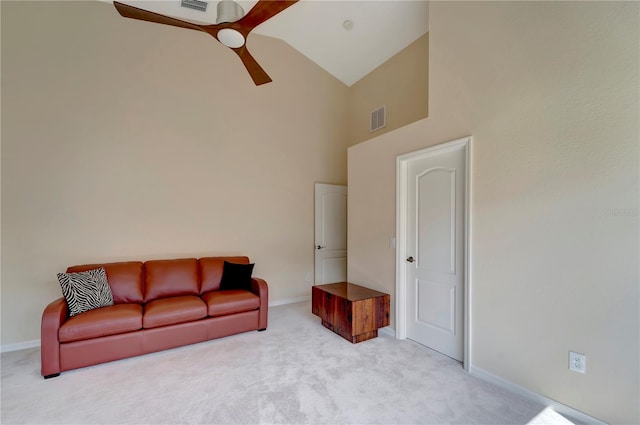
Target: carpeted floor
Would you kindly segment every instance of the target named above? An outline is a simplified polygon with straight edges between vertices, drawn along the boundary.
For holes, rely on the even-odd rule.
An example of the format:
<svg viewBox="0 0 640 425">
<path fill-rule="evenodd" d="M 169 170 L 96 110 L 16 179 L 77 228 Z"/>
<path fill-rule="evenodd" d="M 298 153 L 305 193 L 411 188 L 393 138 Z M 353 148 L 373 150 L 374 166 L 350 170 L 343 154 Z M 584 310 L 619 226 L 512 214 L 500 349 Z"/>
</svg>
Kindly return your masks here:
<svg viewBox="0 0 640 425">
<path fill-rule="evenodd" d="M 321 326 L 319 319 L 310 313 L 310 302 L 270 308 L 269 327 L 266 332 L 252 332 L 181 348 L 63 373 L 60 377 L 44 381 L 40 375 L 39 348 L 2 354 L 1 403 L 1 424 L 27 423 L 192 424 L 204 423 L 245 424 L 271 423 L 296 424 L 526 424 L 543 410 L 542 406 L 467 374 L 457 362 L 408 340 L 400 341 L 382 333 L 378 338 L 353 345 Z"/>
</svg>

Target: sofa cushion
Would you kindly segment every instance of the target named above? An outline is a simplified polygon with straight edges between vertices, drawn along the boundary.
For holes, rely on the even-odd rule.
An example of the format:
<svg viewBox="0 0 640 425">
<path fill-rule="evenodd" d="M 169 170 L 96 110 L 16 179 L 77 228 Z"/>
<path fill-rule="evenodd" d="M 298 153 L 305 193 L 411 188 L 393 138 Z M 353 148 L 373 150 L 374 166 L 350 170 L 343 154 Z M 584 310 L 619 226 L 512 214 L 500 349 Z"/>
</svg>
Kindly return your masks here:
<svg viewBox="0 0 640 425">
<path fill-rule="evenodd" d="M 220 316 L 258 309 L 260 304 L 260 298 L 251 292 L 244 290 L 221 290 L 208 293 L 201 297 L 207 305 L 207 314 L 212 317 Z"/>
<path fill-rule="evenodd" d="M 223 272 L 224 262 L 226 261 L 238 264 L 249 264 L 249 258 L 245 256 L 240 256 L 236 257 L 211 257 L 201 258 L 198 260 L 200 272 L 201 284 L 200 293 L 203 294 L 208 292 L 215 291 L 219 289 Z"/>
<path fill-rule="evenodd" d="M 194 258 L 190 259 L 160 260 L 148 261 L 144 263 L 145 271 L 145 301 L 149 302 L 157 299 L 187 295 L 199 295 L 198 261 Z"/>
<path fill-rule="evenodd" d="M 113 295 L 114 304 L 127 303 L 143 303 L 144 299 L 143 294 L 143 262 L 135 261 L 137 262 L 120 262 L 100 264 L 93 264 L 72 266 L 67 269 L 67 273 L 81 272 L 102 267 L 106 270 L 107 279 Z"/>
<path fill-rule="evenodd" d="M 165 298 L 152 301 L 145 305 L 143 317 L 143 327 L 147 329 L 152 328 L 182 323 L 201 319 L 207 316 L 207 307 L 203 300 L 196 296 L 184 296 Z"/>
<path fill-rule="evenodd" d="M 107 281 L 107 277 L 104 268 L 95 269 L 76 273 L 58 273 L 57 276 L 65 299 L 69 310 L 69 315 L 72 316 L 94 309 L 114 304 L 112 293 Z"/>
<path fill-rule="evenodd" d="M 58 331 L 58 335 L 60 342 L 69 342 L 83 340 L 134 331 L 138 330 L 142 328 L 142 306 L 139 304 L 117 304 L 112 306 L 104 307 L 83 313 L 70 318 L 63 323 Z"/>
<path fill-rule="evenodd" d="M 251 278 L 254 264 L 237 264 L 226 261 L 224 263 L 223 274 L 220 285 L 220 290 L 229 290 L 238 289 L 251 290 Z"/>
</svg>

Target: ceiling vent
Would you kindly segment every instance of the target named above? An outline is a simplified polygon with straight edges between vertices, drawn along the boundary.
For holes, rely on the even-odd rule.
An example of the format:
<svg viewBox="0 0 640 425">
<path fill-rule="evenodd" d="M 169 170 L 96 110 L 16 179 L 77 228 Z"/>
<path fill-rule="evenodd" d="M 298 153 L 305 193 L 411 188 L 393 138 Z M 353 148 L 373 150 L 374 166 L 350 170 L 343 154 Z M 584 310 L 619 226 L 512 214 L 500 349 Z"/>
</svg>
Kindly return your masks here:
<svg viewBox="0 0 640 425">
<path fill-rule="evenodd" d="M 207 8 L 208 4 L 206 1 L 192 0 L 182 0 L 181 5 L 183 7 L 200 11 L 205 12 Z"/>
<path fill-rule="evenodd" d="M 370 127 L 370 132 L 373 132 L 385 127 L 386 125 L 386 106 L 381 106 L 381 107 L 371 112 Z"/>
</svg>

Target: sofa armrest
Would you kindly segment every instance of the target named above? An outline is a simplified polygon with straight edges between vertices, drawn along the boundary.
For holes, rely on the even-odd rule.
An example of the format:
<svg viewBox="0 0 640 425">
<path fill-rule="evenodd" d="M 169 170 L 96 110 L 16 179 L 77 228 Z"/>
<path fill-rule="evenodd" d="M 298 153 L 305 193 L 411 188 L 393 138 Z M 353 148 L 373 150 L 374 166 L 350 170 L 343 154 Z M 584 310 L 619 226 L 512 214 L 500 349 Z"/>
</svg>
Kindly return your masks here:
<svg viewBox="0 0 640 425">
<path fill-rule="evenodd" d="M 62 297 L 50 303 L 43 311 L 41 325 L 41 375 L 45 377 L 54 376 L 60 373 L 60 349 L 58 335 L 59 328 L 66 319 L 68 315 L 68 307 L 65 299 Z"/>
<path fill-rule="evenodd" d="M 251 291 L 259 296 L 260 300 L 259 315 L 259 322 L 258 329 L 263 330 L 267 328 L 268 308 L 268 286 L 265 280 L 258 278 L 253 277 Z"/>
</svg>

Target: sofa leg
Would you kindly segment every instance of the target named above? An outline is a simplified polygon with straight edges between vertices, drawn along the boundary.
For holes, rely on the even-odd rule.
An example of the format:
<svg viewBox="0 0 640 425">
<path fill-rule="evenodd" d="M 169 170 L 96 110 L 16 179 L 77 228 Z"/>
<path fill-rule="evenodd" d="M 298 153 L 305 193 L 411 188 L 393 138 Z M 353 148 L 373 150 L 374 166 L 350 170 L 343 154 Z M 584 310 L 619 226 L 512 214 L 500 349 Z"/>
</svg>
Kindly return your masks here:
<svg viewBox="0 0 640 425">
<path fill-rule="evenodd" d="M 266 328 L 261 328 L 263 329 L 258 329 L 258 332 L 261 332 L 266 330 Z"/>
<path fill-rule="evenodd" d="M 56 374 L 52 374 L 44 376 L 44 379 L 48 379 L 57 377 L 61 374 L 59 373 L 54 373 Z"/>
</svg>

